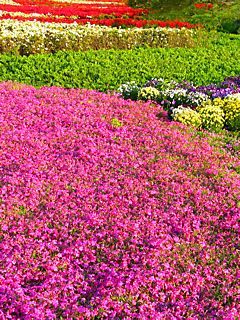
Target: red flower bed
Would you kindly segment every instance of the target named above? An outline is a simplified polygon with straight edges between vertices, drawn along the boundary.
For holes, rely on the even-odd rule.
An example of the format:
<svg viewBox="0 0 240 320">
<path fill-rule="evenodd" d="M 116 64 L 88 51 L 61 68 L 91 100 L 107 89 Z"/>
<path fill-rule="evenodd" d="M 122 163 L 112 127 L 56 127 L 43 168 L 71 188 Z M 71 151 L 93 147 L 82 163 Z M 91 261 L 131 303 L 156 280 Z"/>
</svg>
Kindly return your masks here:
<svg viewBox="0 0 240 320">
<path fill-rule="evenodd" d="M 0 17 L 0 20 L 7 19 L 11 19 L 25 21 L 27 20 L 32 21 L 63 23 L 71 23 L 76 22 L 80 24 L 84 24 L 88 22 L 92 24 L 97 24 L 111 26 L 132 26 L 141 27 L 154 25 L 164 27 L 193 28 L 200 25 L 193 25 L 186 22 L 172 21 L 153 21 L 143 20 L 143 17 L 149 12 L 140 8 L 134 9 L 125 4 L 124 5 L 124 0 L 117 0 L 118 3 L 97 3 L 102 0 L 97 0 L 96 3 L 77 3 L 61 2 L 46 0 L 41 1 L 21 0 L 16 0 L 15 3 L 20 5 L 14 5 L 0 4 L 0 10 L 7 13 Z M 43 15 L 38 17 L 32 16 L 30 14 L 36 14 Z M 10 13 L 20 13 L 17 16 Z M 111 0 L 103 0 L 109 2 Z"/>
<path fill-rule="evenodd" d="M 1 17 L 0 16 L 0 20 L 10 19 L 14 20 L 25 21 L 36 21 L 58 23 L 68 23 L 70 24 L 76 22 L 79 24 L 84 24 L 88 23 L 93 24 L 111 26 L 130 26 L 141 27 L 150 25 L 154 25 L 162 27 L 179 28 L 185 28 L 190 29 L 202 26 L 199 24 L 194 25 L 186 22 L 176 21 L 165 21 L 145 20 L 123 19 L 119 18 L 113 19 L 73 19 L 65 18 L 43 17 L 19 17 L 21 16 L 13 17 L 8 14 Z"/>
<path fill-rule="evenodd" d="M 72 6 L 70 7 L 76 6 L 78 7 L 84 5 L 98 6 L 102 6 L 102 3 L 105 2 L 104 6 L 109 5 L 111 5 L 111 2 L 116 3 L 118 3 L 122 5 L 128 1 L 120 0 L 94 0 L 94 1 L 94 3 L 90 3 L 88 4 L 87 2 L 81 3 L 60 2 L 58 1 L 44 1 L 46 0 L 41 1 L 23 0 L 14 0 L 14 2 L 23 5 L 29 5 L 46 6 L 44 5 L 51 6 Z M 93 1 L 93 0 L 89 0 L 89 1 Z"/>
<path fill-rule="evenodd" d="M 213 8 L 213 4 L 211 3 L 195 3 L 195 6 L 199 9 L 203 9 L 201 8 L 205 9 L 208 9 Z"/>
<path fill-rule="evenodd" d="M 73 16 L 77 16 L 80 18 L 85 18 L 89 16 L 93 16 L 96 17 L 100 15 L 111 15 L 113 14 L 118 17 L 122 17 L 123 15 L 134 16 L 138 16 L 148 12 L 146 10 L 138 9 L 133 9 L 125 5 L 104 5 L 104 7 L 94 6 L 89 4 L 80 6 L 52 6 L 22 5 L 19 6 L 11 5 L 0 4 L 0 10 L 8 12 L 21 12 L 27 14 L 35 13 L 47 15 L 60 16 L 70 17 Z"/>
</svg>

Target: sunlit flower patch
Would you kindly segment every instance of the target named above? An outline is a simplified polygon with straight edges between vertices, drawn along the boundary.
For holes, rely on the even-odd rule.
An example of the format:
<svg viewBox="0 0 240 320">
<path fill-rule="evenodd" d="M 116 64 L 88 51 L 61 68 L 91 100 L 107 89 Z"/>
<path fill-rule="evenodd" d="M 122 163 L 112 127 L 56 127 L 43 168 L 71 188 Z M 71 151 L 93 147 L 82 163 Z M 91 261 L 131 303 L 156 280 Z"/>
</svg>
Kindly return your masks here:
<svg viewBox="0 0 240 320">
<path fill-rule="evenodd" d="M 140 46 L 149 45 L 150 47 L 183 46 L 187 46 L 191 47 L 195 45 L 194 38 L 196 35 L 196 31 L 185 28 L 164 28 L 160 27 L 152 28 L 124 28 L 111 27 L 104 25 L 97 25 L 88 23 L 84 24 L 72 23 L 52 23 L 36 21 L 25 21 L 7 20 L 5 19 L 0 22 L 0 52 L 6 52 L 13 51 L 21 55 L 27 55 L 39 53 L 51 53 L 65 50 L 84 51 L 92 48 L 96 50 L 101 49 L 129 49 Z"/>
<path fill-rule="evenodd" d="M 0 170 L 1 174 L 0 195 L 0 318 L 9 320 L 26 319 L 175 319 L 236 319 L 240 313 L 240 306 L 238 298 L 239 268 L 239 245 L 240 181 L 239 176 L 240 160 L 209 142 L 217 139 L 217 135 L 212 133 L 202 137 L 182 124 L 164 122 L 156 117 L 157 107 L 151 103 L 127 101 L 116 95 L 105 94 L 90 90 L 66 89 L 54 87 L 37 89 L 24 85 L 8 82 L 0 85 L 1 94 L 0 109 Z"/>
<path fill-rule="evenodd" d="M 118 27 L 154 27 L 161 26 L 159 27 L 181 28 L 185 28 L 190 29 L 202 27 L 199 23 L 194 25 L 186 22 L 176 21 L 178 20 L 172 21 L 146 20 L 136 20 L 133 18 L 115 18 L 111 19 L 107 18 L 101 19 L 77 19 L 61 17 L 50 17 L 52 16 L 47 17 L 41 14 L 34 13 L 32 14 L 21 14 L 21 16 L 17 13 L 10 13 L 6 14 L 0 11 L 0 20 L 6 20 L 29 21 L 35 21 L 53 23 L 66 23 L 71 24 L 75 22 L 79 24 L 85 24 L 89 23 L 95 25 L 102 25 Z"/>
<path fill-rule="evenodd" d="M 83 1 L 66 2 L 62 1 L 39 1 L 15 0 L 17 1 L 5 2 L 0 2 L 0 20 L 5 19 L 14 19 L 20 21 L 24 21 L 28 20 L 33 21 L 63 23 L 71 23 L 76 22 L 79 24 L 83 24 L 87 23 L 114 26 L 133 27 L 131 26 L 142 27 L 146 26 L 177 27 L 194 28 L 200 25 L 193 25 L 186 22 L 176 21 L 157 21 L 144 19 L 147 13 L 147 10 L 139 9 L 134 9 L 130 7 L 123 2 L 117 1 L 117 2 Z"/>
<path fill-rule="evenodd" d="M 174 81 L 164 81 L 164 79 L 154 79 L 150 80 L 145 84 L 141 86 L 133 82 L 127 83 L 120 86 L 118 90 L 125 99 L 142 100 L 146 101 L 151 100 L 155 101 L 161 105 L 168 113 L 170 119 L 194 126 L 197 128 L 202 128 L 214 130 L 222 129 L 224 127 L 234 131 L 240 131 L 240 77 L 228 77 L 220 85 L 196 86 L 186 81 L 178 83 Z M 194 111 L 197 110 L 198 114 Z"/>
<path fill-rule="evenodd" d="M 121 3 L 113 4 L 115 3 L 92 3 L 94 2 L 89 3 L 85 2 L 81 3 L 74 3 L 51 1 L 31 1 L 19 0 L 14 2 L 16 2 L 17 6 L 12 4 L 0 4 L 0 10 L 4 11 L 7 13 L 18 12 L 26 14 L 36 13 L 39 14 L 49 15 L 53 17 L 63 16 L 68 18 L 75 17 L 79 19 L 91 17 L 91 18 L 96 17 L 102 16 L 102 17 L 111 15 L 120 18 L 126 15 L 129 17 L 136 17 L 143 14 L 148 12 L 146 10 L 138 9 L 134 9 L 130 7 L 125 4 Z"/>
</svg>

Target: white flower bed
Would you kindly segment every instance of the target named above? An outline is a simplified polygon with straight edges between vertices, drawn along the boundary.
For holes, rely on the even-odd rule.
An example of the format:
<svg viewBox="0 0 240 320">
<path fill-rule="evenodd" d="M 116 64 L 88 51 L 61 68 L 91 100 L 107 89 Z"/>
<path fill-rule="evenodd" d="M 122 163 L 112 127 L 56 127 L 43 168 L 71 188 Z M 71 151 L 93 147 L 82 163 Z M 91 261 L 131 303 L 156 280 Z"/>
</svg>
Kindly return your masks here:
<svg viewBox="0 0 240 320">
<path fill-rule="evenodd" d="M 86 24 L 78 24 L 75 22 L 70 24 L 66 23 L 53 23 L 34 21 L 22 21 L 5 19 L 0 21 L 0 44 L 3 52 L 7 42 L 9 49 L 17 50 L 21 47 L 25 54 L 49 52 L 51 48 L 51 52 L 68 48 L 80 50 L 85 50 L 92 47 L 96 49 L 100 49 L 102 43 L 105 43 L 105 48 L 113 48 L 119 45 L 122 49 L 131 48 L 140 45 L 147 44 L 151 46 L 168 46 L 170 38 L 175 38 L 179 41 L 183 40 L 185 42 L 192 38 L 193 35 L 196 31 L 183 28 L 182 29 L 174 28 L 162 28 L 162 27 L 143 29 L 144 28 L 133 28 L 123 29 L 114 27 Z"/>
</svg>

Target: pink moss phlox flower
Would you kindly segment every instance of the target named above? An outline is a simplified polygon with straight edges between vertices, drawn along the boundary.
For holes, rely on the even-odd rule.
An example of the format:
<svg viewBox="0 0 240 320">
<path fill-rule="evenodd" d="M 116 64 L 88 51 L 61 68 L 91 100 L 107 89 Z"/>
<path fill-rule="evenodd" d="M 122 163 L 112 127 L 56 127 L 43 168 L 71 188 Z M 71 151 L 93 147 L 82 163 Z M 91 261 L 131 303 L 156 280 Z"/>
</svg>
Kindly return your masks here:
<svg viewBox="0 0 240 320">
<path fill-rule="evenodd" d="M 200 137 L 184 125 L 160 120 L 156 115 L 159 111 L 158 106 L 148 103 L 125 101 L 118 96 L 84 89 L 43 88 L 39 89 L 4 81 L 0 86 L 0 222 L 0 319 L 91 319 L 95 317 L 107 319 L 235 319 L 240 314 L 239 293 L 239 226 L 240 180 L 235 168 L 240 165 L 240 161 L 229 153 L 211 145 L 210 141 L 214 134 L 209 132 L 209 137 Z"/>
</svg>

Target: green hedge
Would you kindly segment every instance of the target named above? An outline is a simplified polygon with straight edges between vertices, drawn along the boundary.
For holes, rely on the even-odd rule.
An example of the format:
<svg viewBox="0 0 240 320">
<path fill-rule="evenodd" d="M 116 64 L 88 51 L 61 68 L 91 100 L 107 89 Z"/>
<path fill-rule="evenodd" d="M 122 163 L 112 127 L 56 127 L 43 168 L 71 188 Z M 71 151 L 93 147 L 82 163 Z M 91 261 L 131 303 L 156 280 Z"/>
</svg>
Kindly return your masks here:
<svg viewBox="0 0 240 320">
<path fill-rule="evenodd" d="M 0 81 L 9 80 L 15 81 L 37 87 L 46 86 L 59 86 L 67 88 L 81 88 L 96 89 L 102 91 L 115 90 L 122 84 L 133 80 L 141 84 L 154 77 L 180 81 L 185 80 L 194 82 L 197 85 L 206 85 L 210 83 L 220 83 L 228 76 L 238 76 L 240 73 L 240 60 L 239 37 L 227 38 L 224 43 L 224 37 L 216 36 L 209 48 L 158 48 L 154 49 L 146 48 L 142 48 L 131 50 L 105 50 L 78 52 L 69 51 L 65 52 L 58 52 L 54 54 L 42 54 L 32 55 L 28 57 L 24 56 L 10 55 L 4 54 L 0 56 Z"/>
</svg>

